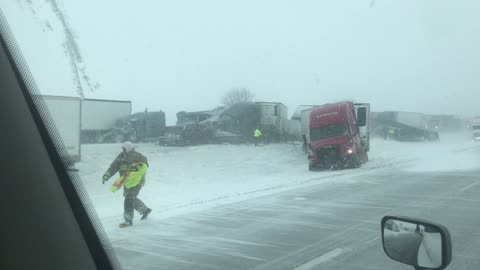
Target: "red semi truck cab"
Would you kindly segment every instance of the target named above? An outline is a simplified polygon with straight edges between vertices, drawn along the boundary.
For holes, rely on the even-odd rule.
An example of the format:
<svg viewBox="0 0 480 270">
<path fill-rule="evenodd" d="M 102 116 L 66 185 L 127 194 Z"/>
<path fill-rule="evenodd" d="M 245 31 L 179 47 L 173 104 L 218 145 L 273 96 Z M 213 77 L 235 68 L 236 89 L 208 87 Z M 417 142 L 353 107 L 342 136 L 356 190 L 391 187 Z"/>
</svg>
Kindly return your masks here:
<svg viewBox="0 0 480 270">
<path fill-rule="evenodd" d="M 342 102 L 340 103 L 328 104 L 318 107 L 311 111 L 309 125 L 309 170 L 321 169 L 344 168 L 356 168 L 368 161 L 367 151 L 369 150 L 369 120 L 370 110 L 369 104 L 355 104 L 351 102 Z"/>
</svg>

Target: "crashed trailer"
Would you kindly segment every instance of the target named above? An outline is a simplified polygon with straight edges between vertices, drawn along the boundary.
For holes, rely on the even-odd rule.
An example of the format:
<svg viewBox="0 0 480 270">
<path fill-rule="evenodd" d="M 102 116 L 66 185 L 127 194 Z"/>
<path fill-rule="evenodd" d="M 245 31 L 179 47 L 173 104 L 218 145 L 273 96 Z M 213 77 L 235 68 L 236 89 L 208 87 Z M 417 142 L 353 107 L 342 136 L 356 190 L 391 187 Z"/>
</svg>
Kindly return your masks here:
<svg viewBox="0 0 480 270">
<path fill-rule="evenodd" d="M 130 117 L 132 110 L 132 105 L 131 101 L 117 100 L 91 99 L 85 99 L 82 101 L 81 134 L 81 139 L 82 143 L 93 143 L 97 141 L 99 136 L 103 135 L 112 128 L 113 128 L 118 121 Z"/>
</svg>

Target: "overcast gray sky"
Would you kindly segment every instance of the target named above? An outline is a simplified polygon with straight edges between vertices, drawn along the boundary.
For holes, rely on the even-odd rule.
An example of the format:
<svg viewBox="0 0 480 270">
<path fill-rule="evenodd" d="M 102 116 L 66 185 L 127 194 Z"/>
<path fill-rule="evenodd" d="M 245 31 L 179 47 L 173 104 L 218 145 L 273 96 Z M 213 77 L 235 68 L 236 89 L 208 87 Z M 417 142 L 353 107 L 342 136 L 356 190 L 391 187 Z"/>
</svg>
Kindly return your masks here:
<svg viewBox="0 0 480 270">
<path fill-rule="evenodd" d="M 416 111 L 428 113 L 480 114 L 480 23 L 478 15 L 480 0 L 376 0 L 372 8 L 371 0 L 289 1 L 272 0 L 212 1 L 179 0 L 171 1 L 130 1 L 58 0 L 74 31 L 84 58 L 84 66 L 87 72 L 101 87 L 94 92 L 86 90 L 85 97 L 132 100 L 136 111 L 161 109 L 167 112 L 167 121 L 172 125 L 177 111 L 209 109 L 219 105 L 222 94 L 233 87 L 246 87 L 255 93 L 257 101 L 278 101 L 287 104 L 290 115 L 300 104 L 320 104 L 348 99 L 363 102 L 370 102 L 375 111 L 392 110 Z M 10 6 L 4 10 L 32 67 L 42 92 L 68 95 L 73 94 L 68 64 L 61 58 L 66 56 L 58 45 L 60 38 L 57 27 L 46 28 L 43 16 L 48 20 L 49 12 L 37 12 L 36 20 L 19 20 L 33 14 L 23 11 L 18 2 L 12 1 Z"/>
</svg>

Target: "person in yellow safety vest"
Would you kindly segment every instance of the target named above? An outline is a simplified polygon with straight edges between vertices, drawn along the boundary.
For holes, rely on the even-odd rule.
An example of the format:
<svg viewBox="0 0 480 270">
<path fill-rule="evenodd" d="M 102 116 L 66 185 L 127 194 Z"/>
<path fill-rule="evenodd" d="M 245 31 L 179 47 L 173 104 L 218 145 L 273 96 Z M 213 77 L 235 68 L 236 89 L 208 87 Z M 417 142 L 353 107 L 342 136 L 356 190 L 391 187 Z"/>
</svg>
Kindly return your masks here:
<svg viewBox="0 0 480 270">
<path fill-rule="evenodd" d="M 138 211 L 141 215 L 141 220 L 146 219 L 152 210 L 143 203 L 137 196 L 145 183 L 147 169 L 149 165 L 146 157 L 135 150 L 134 145 L 128 141 L 122 145 L 122 151 L 112 163 L 103 176 L 102 181 L 103 184 L 115 174 L 118 172 L 120 177 L 114 184 L 111 189 L 114 192 L 118 190 L 123 186 L 124 190 L 124 222 L 119 225 L 121 228 L 128 227 L 133 225 L 134 210 Z"/>
<path fill-rule="evenodd" d="M 396 136 L 396 129 L 394 128 L 390 128 L 388 131 L 388 136 L 390 139 L 394 139 Z"/>
<path fill-rule="evenodd" d="M 255 146 L 258 146 L 262 135 L 262 131 L 261 133 L 260 129 L 257 128 L 254 132 L 254 138 Z"/>
</svg>

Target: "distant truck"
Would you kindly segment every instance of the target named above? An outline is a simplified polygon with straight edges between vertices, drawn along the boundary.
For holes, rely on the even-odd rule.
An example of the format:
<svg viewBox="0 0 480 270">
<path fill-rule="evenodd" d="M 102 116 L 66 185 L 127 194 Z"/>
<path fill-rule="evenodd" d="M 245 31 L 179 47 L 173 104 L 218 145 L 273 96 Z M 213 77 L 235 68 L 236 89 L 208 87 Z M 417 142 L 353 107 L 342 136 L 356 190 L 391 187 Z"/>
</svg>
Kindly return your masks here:
<svg viewBox="0 0 480 270">
<path fill-rule="evenodd" d="M 472 135 L 472 141 L 475 142 L 480 142 L 480 118 L 473 118 L 475 119 L 471 119 L 469 123 L 469 127 L 471 131 Z"/>
<path fill-rule="evenodd" d="M 368 161 L 368 153 L 370 146 L 369 142 L 370 136 L 370 105 L 366 103 L 360 104 L 355 104 L 351 102 L 340 102 L 342 103 L 327 104 L 312 109 L 309 114 L 308 134 L 305 135 L 308 148 L 309 170 L 339 168 L 357 168 Z"/>
<path fill-rule="evenodd" d="M 49 114 L 62 141 L 65 149 L 60 149 L 60 154 L 63 154 L 62 159 L 69 163 L 73 163 L 80 161 L 81 155 L 80 139 L 81 119 L 81 99 L 76 97 L 50 96 L 45 95 L 40 96 L 44 101 L 48 109 Z M 49 131 L 54 132 L 51 128 Z M 55 133 L 51 133 L 53 136 Z M 63 145 L 57 145 L 61 147 Z"/>
<path fill-rule="evenodd" d="M 476 124 L 478 125 L 473 125 L 472 128 L 472 141 L 475 142 L 480 142 L 480 124 Z"/>
<path fill-rule="evenodd" d="M 422 113 L 408 112 L 400 112 L 391 111 L 387 112 L 374 113 L 374 122 L 376 134 L 386 139 L 390 139 L 400 141 L 435 141 L 439 140 L 439 133 L 431 128 L 429 125 L 428 117 Z"/>
</svg>

